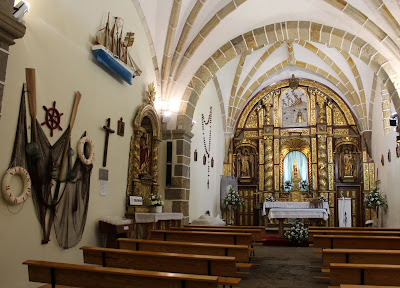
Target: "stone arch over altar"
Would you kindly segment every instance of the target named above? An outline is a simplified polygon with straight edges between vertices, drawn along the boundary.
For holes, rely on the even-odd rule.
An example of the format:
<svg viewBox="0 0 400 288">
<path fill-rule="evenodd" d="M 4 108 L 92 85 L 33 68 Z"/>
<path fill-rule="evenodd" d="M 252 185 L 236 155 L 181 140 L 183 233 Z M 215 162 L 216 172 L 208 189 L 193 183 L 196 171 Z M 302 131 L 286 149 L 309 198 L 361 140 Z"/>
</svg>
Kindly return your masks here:
<svg viewBox="0 0 400 288">
<path fill-rule="evenodd" d="M 323 195 L 328 199 L 330 216 L 325 225 L 334 226 L 337 219 L 337 195 L 346 195 L 352 198 L 354 209 L 352 209 L 354 225 L 363 221 L 365 212 L 357 208 L 363 199 L 364 191 L 368 191 L 374 184 L 374 165 L 366 150 L 354 113 L 340 95 L 324 85 L 307 79 L 297 79 L 293 74 L 292 78 L 267 87 L 258 92 L 247 102 L 237 121 L 227 160 L 224 165 L 225 175 L 238 177 L 238 190 L 245 200 L 245 205 L 238 211 L 237 224 L 254 225 L 254 208 L 268 196 L 272 196 L 279 201 L 309 201 Z M 296 153 L 301 153 L 296 156 L 296 162 L 302 170 L 296 184 L 301 180 L 306 180 L 309 184 L 307 190 L 297 189 L 289 193 L 283 190 L 283 184 L 290 172 L 283 172 L 293 168 L 293 159 L 286 163 Z M 261 219 L 259 224 L 265 224 L 266 219 Z"/>
</svg>

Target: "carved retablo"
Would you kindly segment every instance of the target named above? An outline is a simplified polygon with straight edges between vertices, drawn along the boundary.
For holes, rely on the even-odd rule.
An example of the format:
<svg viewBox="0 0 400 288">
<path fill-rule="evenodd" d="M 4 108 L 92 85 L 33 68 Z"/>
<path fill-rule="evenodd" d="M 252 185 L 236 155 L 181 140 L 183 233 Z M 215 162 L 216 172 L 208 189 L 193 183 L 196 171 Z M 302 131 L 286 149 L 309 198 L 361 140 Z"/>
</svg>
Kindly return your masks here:
<svg viewBox="0 0 400 288">
<path fill-rule="evenodd" d="M 127 205 L 127 212 L 149 212 L 150 204 L 150 198 L 151 194 L 158 194 L 158 147 L 161 140 L 160 121 L 154 106 L 155 91 L 153 82 L 147 88 L 145 102 L 139 109 L 134 120 L 134 130 L 132 135 L 129 159 L 129 163 L 126 207 Z M 134 207 L 129 205 L 129 197 L 131 195 L 143 197 L 143 206 L 136 206 Z"/>
</svg>

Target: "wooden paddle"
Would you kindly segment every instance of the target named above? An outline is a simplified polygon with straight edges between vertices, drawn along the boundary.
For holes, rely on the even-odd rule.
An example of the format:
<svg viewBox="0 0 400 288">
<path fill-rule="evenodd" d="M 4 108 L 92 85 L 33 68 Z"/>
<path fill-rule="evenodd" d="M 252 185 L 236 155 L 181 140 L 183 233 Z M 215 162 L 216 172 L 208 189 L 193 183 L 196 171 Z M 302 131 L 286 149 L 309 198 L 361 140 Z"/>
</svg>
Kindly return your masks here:
<svg viewBox="0 0 400 288">
<path fill-rule="evenodd" d="M 75 95 L 75 98 L 69 125 L 69 131 L 68 138 L 65 145 L 64 151 L 62 156 L 59 174 L 54 192 L 53 203 L 49 220 L 47 232 L 47 238 L 45 239 L 49 240 L 50 238 L 50 234 L 52 225 L 54 221 L 55 214 L 55 210 L 57 203 L 60 189 L 60 185 L 62 180 L 64 167 L 65 165 L 66 157 L 69 146 L 69 144 L 71 136 L 72 128 L 73 128 L 77 112 L 78 107 L 81 99 L 81 94 L 78 90 Z"/>
<path fill-rule="evenodd" d="M 26 80 L 27 84 L 28 96 L 29 110 L 31 118 L 31 124 L 33 136 L 33 139 L 31 139 L 31 143 L 34 142 L 37 146 L 37 125 L 36 127 L 37 122 L 36 118 L 37 114 L 36 87 L 36 82 L 35 69 L 31 68 L 26 68 Z M 46 225 L 45 221 L 46 217 L 46 209 L 45 205 L 47 201 L 42 197 L 42 191 L 36 191 L 36 192 L 40 199 L 39 204 L 39 210 L 40 224 L 41 222 L 43 236 L 42 243 L 43 244 L 47 243 L 46 238 Z M 37 179 L 41 179 L 40 167 L 40 163 L 41 162 L 37 161 L 36 166 Z M 41 187 L 41 185 L 37 185 L 36 187 Z"/>
</svg>

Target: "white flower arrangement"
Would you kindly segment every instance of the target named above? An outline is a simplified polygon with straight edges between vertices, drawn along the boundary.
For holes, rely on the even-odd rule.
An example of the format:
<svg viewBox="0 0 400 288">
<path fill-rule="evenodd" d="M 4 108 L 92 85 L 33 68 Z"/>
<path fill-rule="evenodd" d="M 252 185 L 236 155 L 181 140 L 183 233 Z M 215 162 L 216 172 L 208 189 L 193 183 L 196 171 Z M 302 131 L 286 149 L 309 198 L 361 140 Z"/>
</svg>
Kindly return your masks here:
<svg viewBox="0 0 400 288">
<path fill-rule="evenodd" d="M 156 194 L 151 194 L 151 205 L 154 206 L 162 206 L 164 205 L 164 201 L 162 201 L 161 196 L 162 195 Z"/>
<path fill-rule="evenodd" d="M 324 202 L 328 202 L 328 199 L 323 195 L 319 195 L 321 196 L 317 197 L 317 200 Z"/>
<path fill-rule="evenodd" d="M 276 202 L 276 199 L 272 196 L 267 196 L 265 199 L 266 202 Z"/>
<path fill-rule="evenodd" d="M 293 182 L 289 180 L 288 180 L 284 182 L 283 186 L 283 190 L 289 192 L 290 192 L 293 187 Z"/>
<path fill-rule="evenodd" d="M 371 208 L 375 208 L 373 209 L 380 207 L 384 209 L 384 210 L 386 214 L 387 208 L 388 210 L 387 196 L 381 194 L 379 189 L 376 186 L 375 188 L 365 195 L 364 203 L 366 207 Z"/>
<path fill-rule="evenodd" d="M 223 200 L 223 204 L 226 208 L 226 206 L 238 207 L 243 205 L 244 203 L 244 201 L 237 191 L 236 191 L 232 189 L 234 188 L 230 187 L 229 191 Z"/>
<path fill-rule="evenodd" d="M 294 224 L 291 226 L 289 230 L 285 232 L 285 236 L 290 242 L 294 242 L 301 243 L 308 240 L 308 230 L 300 219 L 296 219 Z"/>
<path fill-rule="evenodd" d="M 301 180 L 298 185 L 299 185 L 299 188 L 303 191 L 308 191 L 309 183 L 305 180 Z"/>
</svg>

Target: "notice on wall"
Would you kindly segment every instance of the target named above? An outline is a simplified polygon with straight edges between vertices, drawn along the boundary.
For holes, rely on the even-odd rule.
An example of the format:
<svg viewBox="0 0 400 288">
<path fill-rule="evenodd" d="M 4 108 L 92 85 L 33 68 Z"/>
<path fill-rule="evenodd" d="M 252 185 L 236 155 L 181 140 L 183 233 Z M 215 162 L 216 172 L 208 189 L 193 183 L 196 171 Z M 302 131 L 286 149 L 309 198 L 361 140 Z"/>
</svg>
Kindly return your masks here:
<svg viewBox="0 0 400 288">
<path fill-rule="evenodd" d="M 106 185 L 107 181 L 105 180 L 100 180 L 100 195 L 102 196 L 106 196 Z"/>
</svg>

